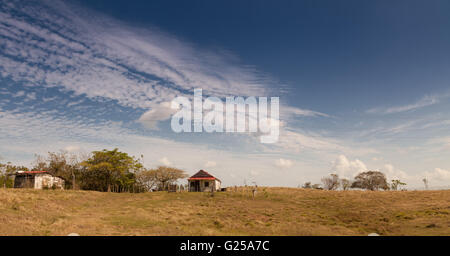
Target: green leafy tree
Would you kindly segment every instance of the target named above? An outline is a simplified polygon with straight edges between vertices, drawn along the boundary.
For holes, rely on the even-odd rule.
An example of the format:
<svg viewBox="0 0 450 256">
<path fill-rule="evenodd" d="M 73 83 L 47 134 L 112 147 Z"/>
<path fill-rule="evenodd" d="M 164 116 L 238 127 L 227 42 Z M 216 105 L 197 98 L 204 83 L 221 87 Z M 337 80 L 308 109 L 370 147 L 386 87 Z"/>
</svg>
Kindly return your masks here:
<svg viewBox="0 0 450 256">
<path fill-rule="evenodd" d="M 397 190 L 401 188 L 401 186 L 403 186 L 407 185 L 406 183 L 402 182 L 401 181 L 397 179 L 398 180 L 392 180 L 391 183 L 391 189 L 393 190 Z"/>
<path fill-rule="evenodd" d="M 122 192 L 123 191 L 131 186 L 135 183 L 135 173 L 142 168 L 142 164 L 136 159 L 123 152 L 119 152 L 117 148 L 113 150 L 92 151 L 92 156 L 81 164 L 85 169 L 83 177 L 83 188 L 87 189 L 103 191 L 111 191 L 111 185 L 118 186 Z"/>
<path fill-rule="evenodd" d="M 7 162 L 9 163 L 3 164 L 0 163 L 0 187 L 6 188 L 10 188 L 14 187 L 14 174 L 19 171 L 28 171 L 27 167 L 21 166 L 16 166 L 11 163 L 12 162 Z"/>
</svg>

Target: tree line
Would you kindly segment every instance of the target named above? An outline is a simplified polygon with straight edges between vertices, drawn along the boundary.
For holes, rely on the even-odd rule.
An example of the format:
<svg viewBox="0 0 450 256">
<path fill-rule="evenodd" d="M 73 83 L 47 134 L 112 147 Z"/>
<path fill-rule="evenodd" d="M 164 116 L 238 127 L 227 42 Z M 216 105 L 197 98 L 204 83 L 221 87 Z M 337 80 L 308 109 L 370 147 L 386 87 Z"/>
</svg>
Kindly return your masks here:
<svg viewBox="0 0 450 256">
<path fill-rule="evenodd" d="M 339 188 L 343 190 L 356 189 L 361 189 L 374 191 L 377 190 L 399 190 L 403 186 L 407 185 L 407 184 L 397 179 L 391 181 L 391 183 L 388 182 L 386 176 L 382 172 L 378 171 L 368 171 L 360 173 L 355 177 L 353 181 L 343 178 L 339 178 L 338 174 L 330 174 L 329 176 L 321 178 L 322 184 L 311 184 L 311 182 L 307 182 L 302 186 L 303 188 L 312 189 L 338 190 Z"/>
<path fill-rule="evenodd" d="M 164 166 L 160 166 L 154 169 L 148 169 L 143 166 L 142 162 L 142 158 L 137 158 L 117 149 L 110 150 L 94 151 L 88 154 L 76 154 L 65 151 L 53 152 L 49 152 L 47 156 L 36 156 L 31 169 L 23 166 L 15 166 L 10 163 L 4 164 L 0 164 L 0 186 L 5 187 L 13 187 L 14 181 L 14 174 L 18 171 L 45 171 L 52 175 L 65 179 L 65 189 L 74 189 L 117 192 L 143 192 L 157 190 L 168 190 L 170 185 L 174 184 L 180 179 L 187 177 L 186 171 L 180 169 Z"/>
<path fill-rule="evenodd" d="M 142 162 L 142 158 L 137 158 L 117 149 L 110 150 L 94 151 L 88 154 L 84 154 L 80 153 L 76 154 L 65 151 L 53 152 L 48 152 L 48 156 L 36 156 L 31 168 L 13 165 L 9 162 L 5 164 L 0 163 L 0 187 L 13 187 L 14 183 L 14 174 L 19 171 L 46 171 L 50 174 L 61 178 L 65 180 L 65 189 L 72 189 L 120 192 L 142 192 L 158 190 L 158 191 L 169 190 L 170 185 L 175 184 L 179 180 L 187 177 L 186 172 L 180 169 L 164 166 L 160 166 L 154 169 L 148 169 L 143 166 Z M 313 184 L 307 181 L 302 188 L 334 190 L 340 189 L 345 190 L 351 189 L 380 190 L 398 190 L 407 184 L 397 180 L 393 180 L 389 184 L 384 173 L 377 171 L 366 171 L 358 174 L 353 181 L 344 178 L 340 178 L 337 174 L 332 174 L 326 177 L 322 178 L 322 184 Z"/>
</svg>

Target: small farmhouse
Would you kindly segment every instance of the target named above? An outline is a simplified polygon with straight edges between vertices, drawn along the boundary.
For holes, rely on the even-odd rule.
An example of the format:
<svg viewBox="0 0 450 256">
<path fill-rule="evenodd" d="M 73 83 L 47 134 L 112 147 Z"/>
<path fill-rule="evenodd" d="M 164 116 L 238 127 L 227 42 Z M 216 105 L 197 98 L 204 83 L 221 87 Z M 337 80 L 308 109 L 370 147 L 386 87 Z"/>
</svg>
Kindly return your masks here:
<svg viewBox="0 0 450 256">
<path fill-rule="evenodd" d="M 215 191 L 219 191 L 221 188 L 221 181 L 207 172 L 203 170 L 200 170 L 195 174 L 188 179 L 189 189 L 190 192 L 194 192 L 211 191 L 211 190 Z"/>
<path fill-rule="evenodd" d="M 62 178 L 53 176 L 45 171 L 20 171 L 15 174 L 14 184 L 14 188 L 31 188 L 38 189 L 49 188 L 64 189 L 64 181 Z"/>
</svg>

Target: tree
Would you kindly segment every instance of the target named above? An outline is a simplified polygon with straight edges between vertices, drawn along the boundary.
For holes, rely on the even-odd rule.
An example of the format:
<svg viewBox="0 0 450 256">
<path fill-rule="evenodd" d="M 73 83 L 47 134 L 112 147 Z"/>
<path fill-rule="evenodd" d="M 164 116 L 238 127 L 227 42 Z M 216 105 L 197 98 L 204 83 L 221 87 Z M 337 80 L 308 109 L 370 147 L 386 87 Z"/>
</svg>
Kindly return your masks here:
<svg viewBox="0 0 450 256">
<path fill-rule="evenodd" d="M 392 190 L 396 190 L 400 189 L 400 186 L 404 186 L 408 184 L 404 183 L 397 179 L 398 180 L 392 180 L 391 187 Z"/>
<path fill-rule="evenodd" d="M 111 191 L 111 185 L 114 185 L 118 187 L 120 191 L 129 190 L 131 186 L 135 184 L 135 173 L 142 168 L 142 164 L 133 157 L 129 156 L 127 153 L 121 152 L 116 149 L 110 151 L 105 149 L 101 151 L 93 151 L 91 157 L 82 163 L 82 166 L 86 167 L 83 177 L 83 185 L 85 189 L 90 189 L 102 191 Z"/>
<path fill-rule="evenodd" d="M 143 187 L 146 191 L 150 191 L 156 188 L 158 183 L 157 174 L 156 170 L 148 170 L 144 168 L 143 168 L 136 173 L 136 180 L 140 187 Z"/>
<path fill-rule="evenodd" d="M 422 182 L 423 180 L 425 187 L 426 190 L 428 190 L 428 179 L 427 178 L 423 178 Z"/>
<path fill-rule="evenodd" d="M 340 180 L 340 182 L 342 190 L 344 190 L 345 191 L 350 189 L 351 185 L 351 181 L 347 179 L 344 178 Z"/>
<path fill-rule="evenodd" d="M 48 156 L 45 158 L 39 155 L 36 155 L 34 163 L 33 170 L 38 171 L 46 171 L 52 175 L 59 177 L 65 180 L 65 186 L 76 190 L 77 185 L 76 183 L 77 177 L 79 180 L 83 168 L 80 163 L 89 158 L 80 154 L 79 155 L 62 150 L 58 152 L 48 152 Z"/>
<path fill-rule="evenodd" d="M 80 171 L 80 164 L 77 160 L 76 155 L 70 154 L 64 150 L 59 152 L 49 152 L 47 160 L 47 165 L 48 165 L 47 169 L 50 174 L 63 178 L 66 182 L 66 186 L 67 185 L 75 189 L 76 185 L 76 178 Z"/>
<path fill-rule="evenodd" d="M 34 171 L 43 171 L 47 170 L 48 165 L 47 164 L 46 159 L 41 155 L 35 155 L 35 158 L 32 169 Z"/>
<path fill-rule="evenodd" d="M 332 174 L 328 177 L 326 177 L 322 178 L 323 188 L 327 190 L 334 190 L 338 189 L 340 180 L 337 174 Z"/>
<path fill-rule="evenodd" d="M 158 184 L 158 189 L 161 190 L 165 190 L 167 189 L 169 184 L 171 184 L 175 182 L 179 179 L 185 178 L 188 176 L 183 170 L 175 168 L 162 166 L 159 166 L 158 168 L 154 170 L 155 172 L 155 179 L 157 180 Z"/>
<path fill-rule="evenodd" d="M 323 190 L 323 189 L 320 184 L 315 184 L 311 186 L 312 189 Z"/>
<path fill-rule="evenodd" d="M 382 173 L 378 171 L 366 171 L 368 172 L 363 172 L 359 174 L 355 177 L 355 181 L 352 183 L 351 188 L 359 188 L 363 189 L 372 190 L 372 191 L 381 189 L 386 190 L 390 189 L 386 180 L 386 176 Z"/>
<path fill-rule="evenodd" d="M 311 189 L 312 187 L 311 186 L 311 182 L 305 182 L 303 186 L 302 187 L 302 188 L 307 189 Z"/>
<path fill-rule="evenodd" d="M 11 163 L 12 162 L 7 162 L 9 163 L 3 164 L 0 163 L 0 187 L 7 188 L 12 188 L 14 185 L 14 181 L 13 176 L 16 172 L 21 171 L 28 171 L 27 167 L 21 166 L 16 166 Z"/>
</svg>

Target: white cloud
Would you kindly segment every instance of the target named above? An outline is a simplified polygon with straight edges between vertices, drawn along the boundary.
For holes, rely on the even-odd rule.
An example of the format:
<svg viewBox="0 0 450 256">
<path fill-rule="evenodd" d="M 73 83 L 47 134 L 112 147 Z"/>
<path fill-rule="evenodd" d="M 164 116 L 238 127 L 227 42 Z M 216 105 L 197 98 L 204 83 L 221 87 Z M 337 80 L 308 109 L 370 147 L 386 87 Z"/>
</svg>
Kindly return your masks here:
<svg viewBox="0 0 450 256">
<path fill-rule="evenodd" d="M 337 159 L 332 162 L 332 169 L 331 167 L 332 172 L 337 174 L 341 177 L 349 179 L 353 179 L 357 174 L 368 170 L 367 166 L 361 161 L 357 159 L 353 160 L 349 160 L 345 155 L 340 155 Z"/>
<path fill-rule="evenodd" d="M 177 110 L 172 109 L 171 106 L 170 102 L 160 102 L 162 103 L 152 105 L 150 110 L 141 115 L 137 122 L 139 122 L 148 128 L 153 129 L 157 129 L 158 127 L 157 126 L 158 122 L 166 120 L 170 118 Z"/>
<path fill-rule="evenodd" d="M 164 157 L 158 161 L 163 164 L 165 166 L 171 166 L 172 164 L 167 157 Z"/>
<path fill-rule="evenodd" d="M 439 168 L 435 168 L 433 171 L 429 171 L 425 172 L 424 177 L 428 179 L 430 183 L 430 186 L 434 186 L 436 185 L 440 186 L 441 185 L 445 185 L 450 186 L 450 171 L 448 170 L 443 169 Z"/>
<path fill-rule="evenodd" d="M 69 152 L 76 152 L 80 151 L 80 147 L 78 146 L 71 145 L 66 147 L 63 149 Z"/>
<path fill-rule="evenodd" d="M 380 171 L 384 173 L 386 176 L 389 183 L 392 180 L 396 180 L 398 179 L 404 182 L 404 181 L 408 181 L 411 177 L 408 175 L 403 171 L 394 167 L 392 164 L 385 164 L 381 170 Z"/>
<path fill-rule="evenodd" d="M 280 131 L 279 142 L 274 146 L 288 151 L 295 152 L 308 151 L 317 153 L 322 155 L 322 154 L 326 153 L 334 155 L 341 153 L 342 154 L 347 154 L 358 155 L 371 154 L 376 153 L 376 150 L 369 148 L 358 146 L 360 147 L 356 147 L 349 145 L 348 141 L 346 142 L 338 139 L 327 137 L 317 133 L 303 131 L 287 128 Z"/>
<path fill-rule="evenodd" d="M 288 117 L 293 116 L 305 116 L 312 117 L 316 116 L 327 117 L 331 117 L 327 114 L 323 113 L 306 109 L 303 109 L 295 107 L 283 105 L 284 106 L 280 106 L 281 115 L 282 117 L 284 116 Z"/>
<path fill-rule="evenodd" d="M 26 97 L 26 101 L 29 101 L 36 100 L 36 94 L 35 92 L 31 92 L 27 94 Z"/>
<path fill-rule="evenodd" d="M 309 134 L 303 133 L 299 131 L 292 131 L 286 129 L 280 132 L 280 136 L 279 143 L 276 145 L 284 148 L 297 151 L 300 151 L 304 149 L 317 150 L 338 150 L 343 148 L 340 143 L 335 140 L 326 138 L 320 135 L 316 134 Z"/>
<path fill-rule="evenodd" d="M 21 97 L 25 95 L 25 91 L 21 91 L 23 90 L 19 91 L 16 93 L 15 93 L 13 97 Z"/>
<path fill-rule="evenodd" d="M 217 166 L 217 163 L 214 161 L 207 161 L 204 166 L 206 167 L 204 168 L 209 168 Z"/>
<path fill-rule="evenodd" d="M 150 108 L 152 104 L 170 100 L 186 91 L 190 91 L 194 88 L 203 88 L 205 94 L 212 93 L 216 96 L 235 95 L 264 95 L 268 89 L 269 79 L 254 69 L 240 63 L 235 56 L 222 52 L 197 49 L 190 44 L 155 29 L 136 28 L 66 2 L 57 2 L 34 3 L 24 6 L 19 3 L 6 4 L 0 14 L 0 34 L 5 35 L 0 44 L 4 53 L 0 58 L 0 76 L 8 77 L 17 82 L 24 82 L 33 86 L 57 87 L 67 91 L 72 91 L 77 95 L 85 95 L 94 100 L 99 97 L 117 100 L 118 104 L 135 108 Z M 46 12 L 36 11 L 35 5 L 46 8 Z M 30 17 L 26 20 L 22 18 L 21 13 Z"/>
<path fill-rule="evenodd" d="M 147 110 L 137 121 L 152 129 L 157 129 L 158 122 L 169 119 L 174 111 L 166 105 L 176 96 L 183 95 L 198 87 L 202 88 L 205 95 L 223 96 L 238 95 L 243 96 L 268 95 L 269 85 L 273 81 L 252 68 L 243 64 L 234 56 L 229 53 L 199 49 L 172 36 L 155 29 L 136 28 L 99 14 L 64 2 L 44 2 L 46 12 L 36 11 L 35 4 L 24 6 L 18 3 L 7 4 L 0 13 L 0 34 L 8 36 L 0 42 L 0 46 L 4 46 L 5 55 L 0 55 L 0 76 L 9 78 L 17 82 L 24 82 L 33 87 L 54 87 L 65 93 L 71 92 L 76 96 L 83 95 L 94 101 L 109 99 L 122 106 Z M 286 106 L 280 109 L 287 119 L 297 116 L 329 116 L 323 113 Z M 70 107 L 82 103 L 82 99 L 74 102 L 66 102 L 66 106 Z M 21 17 L 22 12 L 31 18 L 25 20 Z M 53 98 L 42 98 L 43 103 Z M 284 119 L 279 125 L 286 124 Z"/>
<path fill-rule="evenodd" d="M 400 179 L 401 181 L 405 181 L 410 178 L 405 172 L 401 170 L 396 168 L 391 164 L 384 164 L 381 168 L 377 168 L 369 169 L 366 164 L 362 161 L 358 159 L 352 160 L 348 159 L 345 155 L 340 155 L 337 159 L 332 162 L 332 169 L 331 167 L 332 172 L 337 174 L 342 177 L 349 179 L 353 179 L 357 174 L 371 170 L 379 171 L 385 174 L 387 179 L 389 182 L 394 179 Z"/>
<path fill-rule="evenodd" d="M 87 97 L 86 101 L 103 102 L 107 99 L 118 105 L 147 111 L 137 120 L 150 128 L 156 128 L 158 122 L 169 118 L 172 110 L 165 105 L 176 96 L 190 96 L 191 90 L 198 87 L 203 89 L 204 95 L 222 96 L 269 96 L 271 80 L 253 68 L 243 64 L 232 54 L 201 49 L 157 30 L 136 28 L 85 10 L 81 10 L 67 3 L 49 2 L 45 12 L 37 12 L 33 3 L 23 6 L 17 1 L 0 10 L 0 35 L 8 35 L 0 43 L 0 47 L 5 54 L 0 56 L 0 77 L 30 85 L 29 90 L 57 89 L 64 95 Z M 219 155 L 217 169 L 227 171 L 225 164 L 234 166 L 237 174 L 243 168 L 247 174 L 248 167 L 260 161 L 259 168 L 273 168 L 273 158 L 269 158 L 264 166 L 260 160 L 249 161 L 250 157 L 236 161 L 234 151 L 214 151 L 214 155 L 205 149 L 197 156 L 193 157 L 191 152 L 198 150 L 198 145 L 179 143 L 142 135 L 137 131 L 127 129 L 119 122 L 76 117 L 64 113 L 8 111 L 0 114 L 2 143 L 15 144 L 7 149 L 19 156 L 37 153 L 44 154 L 49 150 L 56 150 L 75 144 L 86 150 L 118 147 L 140 154 L 151 155 L 153 165 L 168 155 L 177 155 L 176 164 L 189 163 L 192 168 L 202 166 L 206 155 L 212 158 Z M 72 101 L 48 95 L 42 95 L 42 102 L 57 102 L 60 106 L 71 107 L 82 104 L 82 100 Z M 318 112 L 287 107 L 288 116 L 325 116 Z M 95 112 L 99 110 L 91 108 L 85 111 Z M 289 159 L 284 165 L 292 165 Z M 30 18 L 25 21 L 21 14 Z M 149 144 L 159 146 L 147 148 Z M 151 163 L 146 157 L 145 164 Z M 176 154 L 170 151 L 178 150 Z"/>
<path fill-rule="evenodd" d="M 450 186 L 450 171 L 445 170 L 438 168 L 431 172 L 419 172 L 412 174 L 406 172 L 400 169 L 395 167 L 391 164 L 385 164 L 378 167 L 370 168 L 363 162 L 357 159 L 353 160 L 349 160 L 346 156 L 340 155 L 332 164 L 332 172 L 337 174 L 341 177 L 349 179 L 352 179 L 359 173 L 371 170 L 378 171 L 384 173 L 389 184 L 393 180 L 399 179 L 399 180 L 406 183 L 408 189 L 423 188 L 422 178 L 426 177 L 430 182 L 430 186 Z"/>
<path fill-rule="evenodd" d="M 279 158 L 281 159 L 279 159 L 275 161 L 275 165 L 282 168 L 289 168 L 293 166 L 293 162 L 291 160 L 287 159 Z"/>
<path fill-rule="evenodd" d="M 438 96 L 430 95 L 426 95 L 421 99 L 411 104 L 400 106 L 391 107 L 385 108 L 376 108 L 370 109 L 366 112 L 369 113 L 390 114 L 392 114 L 410 111 L 429 106 L 436 104 L 440 102 L 440 100 Z"/>
<path fill-rule="evenodd" d="M 156 129 L 159 121 L 167 120 L 173 111 L 165 107 L 165 103 L 178 96 L 190 94 L 193 88 L 202 88 L 205 95 L 211 95 L 221 97 L 233 95 L 246 96 L 264 95 L 270 96 L 273 79 L 240 61 L 237 57 L 225 51 L 202 49 L 159 30 L 148 28 L 138 28 L 67 2 L 45 1 L 22 6 L 19 2 L 6 4 L 0 14 L 0 35 L 5 35 L 0 44 L 5 55 L 0 55 L 0 77 L 7 77 L 17 82 L 25 83 L 31 87 L 52 87 L 64 92 L 70 92 L 77 96 L 83 95 L 94 101 L 111 100 L 123 106 L 148 110 L 137 120 L 152 129 Z M 283 106 L 280 111 L 283 118 L 282 125 L 289 119 L 298 116 L 319 116 L 328 117 L 328 115 L 320 112 L 288 106 Z M 68 107 L 81 103 L 82 101 L 66 103 Z M 45 6 L 46 12 L 36 11 Z"/>
<path fill-rule="evenodd" d="M 77 105 L 78 105 L 84 102 L 84 99 L 82 99 L 78 101 L 69 102 L 67 105 L 67 107 L 71 107 Z"/>
</svg>

